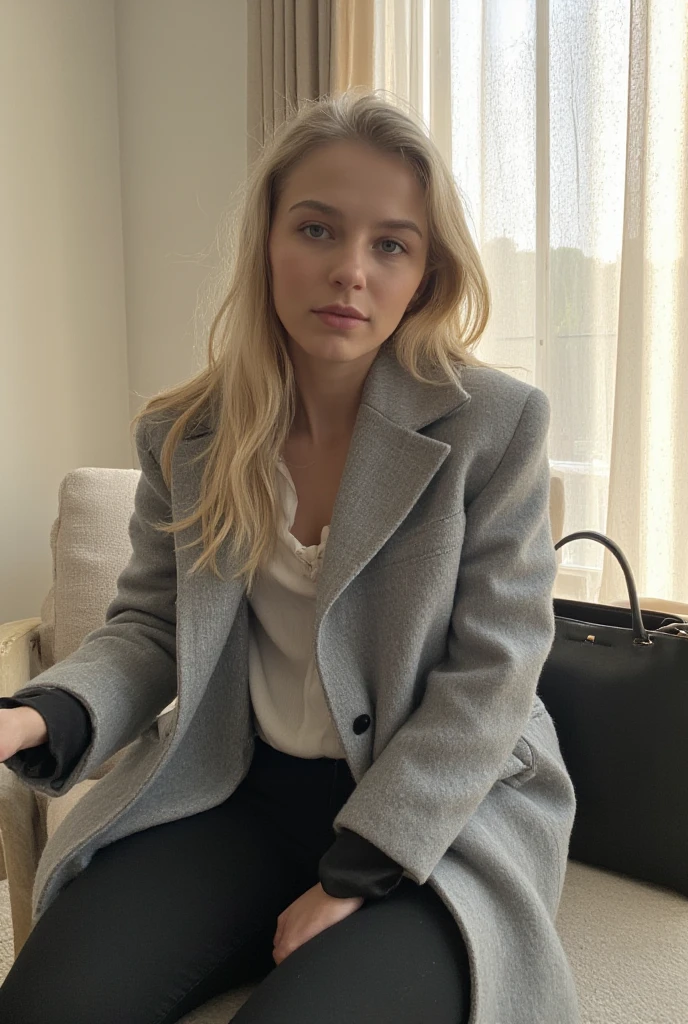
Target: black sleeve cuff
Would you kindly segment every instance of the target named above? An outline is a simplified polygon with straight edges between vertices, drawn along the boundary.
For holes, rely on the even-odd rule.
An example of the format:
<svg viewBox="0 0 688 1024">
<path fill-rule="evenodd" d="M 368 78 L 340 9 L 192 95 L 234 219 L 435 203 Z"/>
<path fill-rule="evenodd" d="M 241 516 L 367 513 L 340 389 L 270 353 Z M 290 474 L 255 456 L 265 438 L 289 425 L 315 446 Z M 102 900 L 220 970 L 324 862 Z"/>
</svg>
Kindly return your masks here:
<svg viewBox="0 0 688 1024">
<path fill-rule="evenodd" d="M 20 751 L 3 762 L 7 767 L 21 775 L 49 781 L 52 787 L 57 790 L 62 788 L 66 779 L 83 755 L 91 741 L 91 723 L 89 714 L 83 704 L 77 698 L 63 690 L 35 688 L 33 692 L 26 688 L 18 696 L 0 698 L 0 708 L 32 707 L 42 715 L 46 722 L 49 739 L 43 744 Z"/>
<path fill-rule="evenodd" d="M 319 877 L 323 890 L 331 896 L 342 898 L 360 896 L 370 899 L 379 899 L 385 897 L 397 887 L 403 876 L 403 868 L 375 846 L 353 831 L 343 828 L 332 845 L 319 861 Z"/>
</svg>

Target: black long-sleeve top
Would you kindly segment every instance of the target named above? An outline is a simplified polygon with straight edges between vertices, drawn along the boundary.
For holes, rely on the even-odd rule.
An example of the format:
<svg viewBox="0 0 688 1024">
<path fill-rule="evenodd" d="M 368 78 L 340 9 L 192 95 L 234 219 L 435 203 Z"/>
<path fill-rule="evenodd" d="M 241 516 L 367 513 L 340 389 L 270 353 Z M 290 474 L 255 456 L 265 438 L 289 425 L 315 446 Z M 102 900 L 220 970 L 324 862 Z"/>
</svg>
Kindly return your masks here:
<svg viewBox="0 0 688 1024">
<path fill-rule="evenodd" d="M 28 706 L 39 712 L 46 722 L 49 737 L 44 744 L 18 752 L 3 763 L 14 772 L 22 769 L 27 776 L 49 781 L 57 797 L 68 776 L 82 757 L 91 740 L 91 720 L 86 708 L 77 698 L 63 690 L 23 687 L 21 697 L 0 697 L 0 709 Z M 334 897 L 362 896 L 367 899 L 381 899 L 395 889 L 403 876 L 403 868 L 374 845 L 351 830 L 342 829 L 335 841 L 319 861 L 319 878 L 324 891 Z"/>
</svg>

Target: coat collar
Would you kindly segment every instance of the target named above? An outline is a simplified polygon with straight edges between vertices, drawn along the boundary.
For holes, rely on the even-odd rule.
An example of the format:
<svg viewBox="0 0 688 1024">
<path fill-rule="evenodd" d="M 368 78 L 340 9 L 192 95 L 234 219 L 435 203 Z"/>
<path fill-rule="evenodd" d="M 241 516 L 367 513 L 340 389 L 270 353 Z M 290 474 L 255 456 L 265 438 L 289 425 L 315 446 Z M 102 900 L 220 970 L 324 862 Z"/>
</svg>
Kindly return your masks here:
<svg viewBox="0 0 688 1024">
<path fill-rule="evenodd" d="M 348 455 L 332 515 L 326 550 L 316 589 L 315 628 L 317 639 L 323 620 L 338 597 L 387 541 L 414 506 L 450 452 L 451 445 L 418 432 L 469 402 L 471 397 L 461 384 L 431 385 L 416 381 L 399 363 L 389 340 L 382 346 L 366 378 Z M 180 716 L 183 712 L 181 679 L 194 677 L 198 699 L 220 655 L 245 588 L 230 576 L 239 568 L 230 558 L 227 541 L 219 551 L 218 563 L 225 582 L 208 572 L 186 576 L 188 570 L 200 553 L 200 546 L 181 551 L 181 545 L 189 542 L 189 531 L 176 535 L 178 579 L 177 618 L 180 683 Z M 172 506 L 174 519 L 185 516 L 197 500 L 203 469 L 201 453 L 214 426 L 206 420 L 197 424 L 178 445 L 173 460 Z M 191 541 L 199 535 L 197 523 Z"/>
</svg>

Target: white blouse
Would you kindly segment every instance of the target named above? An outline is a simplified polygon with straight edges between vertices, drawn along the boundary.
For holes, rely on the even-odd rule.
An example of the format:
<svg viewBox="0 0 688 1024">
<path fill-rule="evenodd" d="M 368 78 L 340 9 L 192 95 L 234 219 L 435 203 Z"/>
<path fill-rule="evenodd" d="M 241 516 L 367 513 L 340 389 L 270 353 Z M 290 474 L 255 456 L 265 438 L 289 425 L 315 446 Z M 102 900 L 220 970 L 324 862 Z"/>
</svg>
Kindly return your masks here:
<svg viewBox="0 0 688 1024">
<path fill-rule="evenodd" d="M 269 566 L 258 575 L 250 601 L 249 656 L 249 685 L 255 726 L 260 738 L 272 746 L 291 755 L 306 758 L 344 758 L 345 754 L 330 715 L 312 650 L 316 584 L 321 567 L 330 526 L 323 527 L 319 544 L 305 547 L 291 533 L 298 502 L 295 485 L 284 460 L 278 460 L 278 483 L 284 515 L 281 522 L 275 554 Z"/>
</svg>

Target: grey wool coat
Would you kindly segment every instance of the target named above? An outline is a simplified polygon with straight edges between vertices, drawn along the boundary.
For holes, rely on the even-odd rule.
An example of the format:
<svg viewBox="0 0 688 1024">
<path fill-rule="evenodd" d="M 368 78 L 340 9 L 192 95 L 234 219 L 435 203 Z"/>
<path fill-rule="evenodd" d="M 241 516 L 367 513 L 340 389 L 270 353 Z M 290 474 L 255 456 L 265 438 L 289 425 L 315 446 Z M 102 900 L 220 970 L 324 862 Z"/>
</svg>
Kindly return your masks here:
<svg viewBox="0 0 688 1024">
<path fill-rule="evenodd" d="M 557 566 L 549 522 L 548 401 L 543 392 L 491 367 L 463 367 L 460 386 L 420 384 L 403 369 L 386 341 L 367 376 L 335 507 L 316 597 L 314 651 L 325 697 L 357 786 L 333 822 L 336 833 L 344 827 L 360 834 L 403 866 L 405 876 L 432 887 L 450 910 L 468 948 L 472 988 L 471 1024 L 580 1024 L 573 974 L 555 928 L 576 804 L 552 719 L 535 690 L 554 637 L 552 590 Z M 218 562 L 225 582 L 210 573 L 186 575 L 201 548 L 178 549 L 196 535 L 192 530 L 171 536 L 152 531 L 148 522 L 187 514 L 197 497 L 204 462 L 192 462 L 207 445 L 212 423 L 196 425 L 175 451 L 170 491 L 158 467 L 165 426 L 142 420 L 136 433 L 141 471 L 129 530 L 133 550 L 101 627 L 87 635 L 78 650 L 31 681 L 31 686 L 60 687 L 85 703 L 93 728 L 92 742 L 63 785 L 64 794 L 126 746 L 115 766 L 76 804 L 49 840 L 39 863 L 33 896 L 34 922 L 100 848 L 136 831 L 212 808 L 229 797 L 249 770 L 254 742 L 248 679 L 248 605 L 244 585 L 232 580 L 227 547 Z M 56 795 L 45 780 L 24 779 L 33 789 Z M 365 713 L 372 726 L 357 734 L 352 723 Z M 177 695 L 177 706 L 156 718 Z"/>
</svg>

